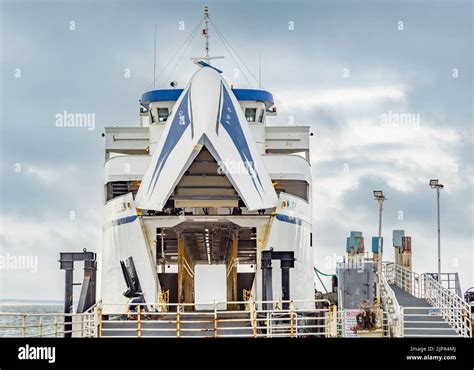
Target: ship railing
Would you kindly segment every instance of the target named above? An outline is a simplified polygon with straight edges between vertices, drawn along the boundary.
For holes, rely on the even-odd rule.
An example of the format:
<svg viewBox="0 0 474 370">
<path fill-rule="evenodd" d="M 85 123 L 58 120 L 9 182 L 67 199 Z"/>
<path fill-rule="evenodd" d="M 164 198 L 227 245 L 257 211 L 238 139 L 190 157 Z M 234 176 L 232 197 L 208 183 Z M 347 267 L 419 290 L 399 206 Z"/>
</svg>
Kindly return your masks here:
<svg viewBox="0 0 474 370">
<path fill-rule="evenodd" d="M 327 300 L 296 300 L 280 301 L 240 301 L 185 303 L 166 303 L 167 309 L 149 310 L 155 305 L 145 304 L 136 304 L 137 309 L 132 312 L 126 312 L 123 304 L 107 304 L 107 311 L 101 318 L 99 336 L 119 337 L 256 337 L 328 337 L 336 335 L 336 325 L 337 315 L 335 311 Z M 201 310 L 196 310 L 196 306 L 200 306 Z M 234 309 L 241 306 L 242 310 Z"/>
<path fill-rule="evenodd" d="M 83 313 L 28 313 L 6 312 L 0 312 L 0 337 L 63 337 L 67 336 L 78 337 L 94 337 L 98 335 L 99 312 L 100 302 L 99 302 Z"/>
</svg>

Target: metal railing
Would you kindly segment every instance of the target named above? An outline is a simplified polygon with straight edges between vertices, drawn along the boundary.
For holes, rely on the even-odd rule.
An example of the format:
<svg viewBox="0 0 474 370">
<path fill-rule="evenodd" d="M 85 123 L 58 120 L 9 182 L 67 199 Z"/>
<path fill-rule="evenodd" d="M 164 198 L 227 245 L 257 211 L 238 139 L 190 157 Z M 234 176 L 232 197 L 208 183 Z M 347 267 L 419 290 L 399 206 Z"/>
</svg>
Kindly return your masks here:
<svg viewBox="0 0 474 370">
<path fill-rule="evenodd" d="M 61 313 L 24 313 L 0 312 L 0 337 L 64 337 L 68 335 L 75 337 L 94 337 L 98 335 L 99 310 L 100 302 L 83 313 L 73 313 L 69 314 Z"/>
<path fill-rule="evenodd" d="M 386 262 L 385 260 L 382 264 L 382 273 L 385 277 L 388 284 L 394 284 L 395 282 L 395 264 L 392 262 Z"/>
<path fill-rule="evenodd" d="M 403 312 L 393 291 L 389 284 L 390 281 L 394 281 L 395 277 L 395 269 L 393 268 L 393 264 L 387 264 L 384 271 L 384 264 L 382 268 L 382 273 L 380 277 L 381 283 L 381 298 L 384 309 L 386 313 L 389 335 L 387 336 L 404 337 L 404 319 Z"/>
<path fill-rule="evenodd" d="M 167 304 L 167 309 L 149 310 L 150 304 L 137 304 L 136 311 L 126 312 L 123 304 L 107 304 L 107 311 L 101 316 L 99 336 L 106 337 L 208 337 L 327 337 L 336 335 L 336 317 L 327 300 L 310 301 L 245 301 Z M 250 310 L 229 310 L 225 307 L 243 307 L 247 306 Z M 209 307 L 209 310 L 196 310 L 196 306 Z M 317 303 L 327 306 L 323 308 L 316 308 Z M 271 305 L 271 309 L 263 308 L 267 304 Z"/>
<path fill-rule="evenodd" d="M 440 274 L 440 276 L 439 283 L 444 287 L 459 296 L 462 296 L 462 292 L 459 279 L 459 274 L 456 272 L 444 272 Z M 427 273 L 425 274 L 431 277 L 436 281 L 438 281 L 438 273 Z"/>
<path fill-rule="evenodd" d="M 445 320 L 460 336 L 467 337 L 472 337 L 472 315 L 470 309 L 470 305 L 459 296 L 441 285 L 430 276 L 426 275 L 425 278 L 425 299 L 434 307 L 439 309 L 441 315 Z"/>
<path fill-rule="evenodd" d="M 461 297 L 439 283 L 429 274 L 418 274 L 403 267 L 395 264 L 393 269 L 386 264 L 385 271 L 387 283 L 392 279 L 393 283 L 406 292 L 417 298 L 424 298 L 433 307 L 402 307 L 402 316 L 405 323 L 413 323 L 408 317 L 408 315 L 417 316 L 432 316 L 432 309 L 439 310 L 440 315 L 450 326 L 453 329 L 462 337 L 472 337 L 472 316 L 469 304 Z M 423 310 L 429 311 L 425 314 L 417 315 L 408 311 Z M 430 330 L 428 327 L 419 327 L 420 330 Z M 432 324 L 433 320 L 428 323 Z M 432 326 L 431 330 L 434 330 Z M 403 335 L 408 336 L 408 334 Z"/>
<path fill-rule="evenodd" d="M 343 337 L 344 335 L 344 314 L 342 310 L 338 310 L 336 316 L 337 316 L 336 329 L 337 337 Z"/>
<path fill-rule="evenodd" d="M 450 307 L 448 315 L 446 315 L 446 308 L 442 308 L 421 306 L 422 307 L 403 307 L 402 310 L 404 321 L 404 337 L 460 337 L 458 336 L 468 337 L 467 333 L 462 334 L 461 332 L 455 329 L 449 321 L 450 318 L 458 317 L 462 320 L 462 315 L 463 309 L 458 307 Z"/>
<path fill-rule="evenodd" d="M 403 267 L 395 264 L 394 275 L 394 283 L 399 287 L 408 293 L 417 298 L 425 298 L 425 286 L 424 282 L 426 274 L 419 274 Z"/>
</svg>

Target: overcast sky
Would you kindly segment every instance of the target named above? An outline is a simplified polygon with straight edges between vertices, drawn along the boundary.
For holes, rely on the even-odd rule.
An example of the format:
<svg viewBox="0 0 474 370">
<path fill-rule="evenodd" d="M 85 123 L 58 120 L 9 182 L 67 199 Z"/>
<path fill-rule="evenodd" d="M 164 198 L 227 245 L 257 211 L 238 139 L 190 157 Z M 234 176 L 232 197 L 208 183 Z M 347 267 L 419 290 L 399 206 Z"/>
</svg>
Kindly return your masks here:
<svg viewBox="0 0 474 370">
<path fill-rule="evenodd" d="M 211 28 L 211 55 L 225 55 L 225 60 L 214 62 L 235 87 L 258 87 L 259 56 L 261 61 L 261 85 L 274 94 L 279 116 L 268 121 L 278 123 L 310 124 L 315 135 L 311 138 L 314 185 L 314 215 L 315 265 L 325 272 L 334 272 L 335 256 L 344 255 L 345 240 L 351 230 L 363 231 L 367 243 L 378 231 L 377 205 L 372 196 L 373 189 L 382 189 L 386 195 L 383 224 L 386 258 L 392 260 L 391 230 L 404 228 L 412 238 L 414 271 L 437 271 L 436 197 L 428 185 L 429 178 L 438 178 L 446 186 L 441 195 L 443 271 L 460 271 L 463 291 L 474 285 L 473 222 L 473 109 L 472 70 L 473 10 L 471 1 L 251 1 L 186 1 L 80 1 L 1 1 L 1 209 L 1 256 L 38 256 L 38 271 L 1 269 L 0 298 L 62 299 L 64 276 L 57 263 L 60 251 L 101 250 L 102 172 L 104 156 L 103 126 L 138 126 L 138 99 L 153 86 L 153 55 L 154 25 L 157 25 L 157 75 L 167 64 L 201 19 L 203 5 L 209 5 L 211 19 L 252 72 L 237 64 Z M 174 79 L 183 87 L 196 67 L 188 59 L 203 54 L 203 39 L 197 34 L 190 47 L 176 57 L 159 76 L 156 87 L 166 87 Z M 65 112 L 95 114 L 95 129 L 56 127 L 56 115 Z M 408 114 L 414 121 L 401 127 L 394 121 L 399 114 Z"/>
</svg>

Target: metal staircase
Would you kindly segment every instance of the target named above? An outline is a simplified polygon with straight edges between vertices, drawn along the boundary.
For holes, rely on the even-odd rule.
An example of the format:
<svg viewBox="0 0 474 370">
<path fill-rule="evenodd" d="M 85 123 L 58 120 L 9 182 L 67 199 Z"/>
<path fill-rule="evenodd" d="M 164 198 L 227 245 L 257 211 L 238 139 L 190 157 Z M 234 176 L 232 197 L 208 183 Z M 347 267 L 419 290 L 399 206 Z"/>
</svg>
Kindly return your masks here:
<svg viewBox="0 0 474 370">
<path fill-rule="evenodd" d="M 394 336 L 409 337 L 472 337 L 472 316 L 468 303 L 450 289 L 440 284 L 429 274 L 419 274 L 392 263 L 385 263 L 383 269 L 382 286 L 384 305 L 390 305 L 394 327 Z"/>
<path fill-rule="evenodd" d="M 391 287 L 395 294 L 397 301 L 402 308 L 403 316 L 403 337 L 459 337 L 458 333 L 447 323 L 441 315 L 440 310 L 431 306 L 429 302 L 423 298 L 417 298 L 397 286 L 394 283 Z"/>
</svg>

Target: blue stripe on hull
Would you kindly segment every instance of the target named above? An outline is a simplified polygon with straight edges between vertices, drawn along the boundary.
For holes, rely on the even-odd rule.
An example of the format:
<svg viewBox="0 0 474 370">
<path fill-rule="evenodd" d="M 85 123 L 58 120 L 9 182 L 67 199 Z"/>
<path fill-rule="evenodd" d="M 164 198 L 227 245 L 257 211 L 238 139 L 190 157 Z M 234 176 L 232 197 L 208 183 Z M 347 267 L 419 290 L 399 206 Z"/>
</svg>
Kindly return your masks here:
<svg viewBox="0 0 474 370">
<path fill-rule="evenodd" d="M 276 219 L 280 221 L 298 225 L 302 225 L 303 223 L 307 223 L 305 220 L 291 216 L 286 215 L 282 214 L 276 214 Z"/>
<path fill-rule="evenodd" d="M 139 217 L 136 215 L 132 215 L 134 216 L 129 216 L 122 218 L 114 220 L 104 225 L 104 229 L 111 227 L 129 223 L 133 222 Z"/>
</svg>

